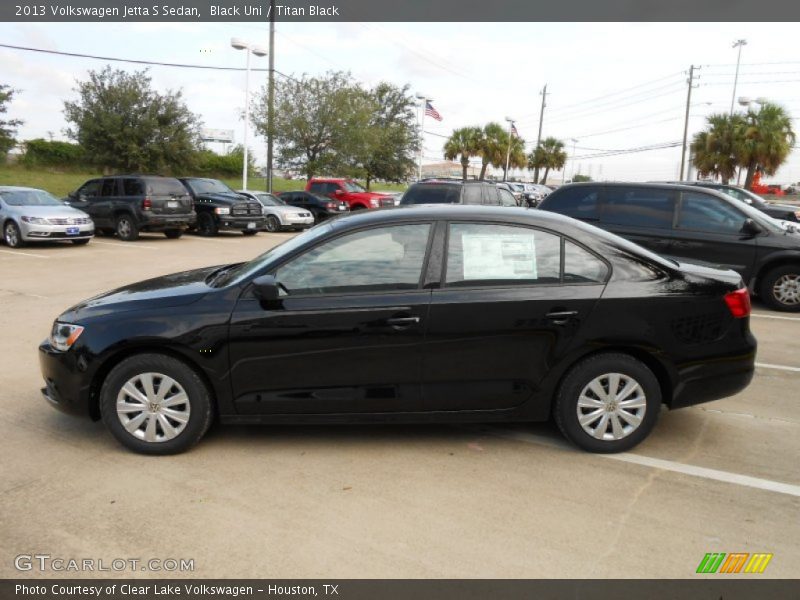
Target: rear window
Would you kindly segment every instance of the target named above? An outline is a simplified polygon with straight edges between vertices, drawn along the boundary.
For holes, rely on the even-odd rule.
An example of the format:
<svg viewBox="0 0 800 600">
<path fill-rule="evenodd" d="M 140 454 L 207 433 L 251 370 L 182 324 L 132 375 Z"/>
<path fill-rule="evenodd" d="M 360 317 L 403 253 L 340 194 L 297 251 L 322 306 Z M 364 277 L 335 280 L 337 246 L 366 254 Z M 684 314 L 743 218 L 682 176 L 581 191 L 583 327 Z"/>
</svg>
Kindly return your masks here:
<svg viewBox="0 0 800 600">
<path fill-rule="evenodd" d="M 599 196 L 600 188 L 592 186 L 576 186 L 563 188 L 549 195 L 542 205 L 542 209 L 554 212 L 575 218 L 593 221 L 599 220 Z"/>
<path fill-rule="evenodd" d="M 163 179 L 150 179 L 146 180 L 149 193 L 155 195 L 185 195 L 187 192 L 182 183 L 176 179 L 165 178 Z"/>
<path fill-rule="evenodd" d="M 328 188 L 328 184 L 324 182 L 315 182 L 310 184 L 309 189 L 310 192 L 326 194 Z"/>
<path fill-rule="evenodd" d="M 443 186 L 422 185 L 411 187 L 402 198 L 401 204 L 405 205 L 410 204 L 438 204 L 459 203 L 461 187 L 449 185 Z"/>
</svg>

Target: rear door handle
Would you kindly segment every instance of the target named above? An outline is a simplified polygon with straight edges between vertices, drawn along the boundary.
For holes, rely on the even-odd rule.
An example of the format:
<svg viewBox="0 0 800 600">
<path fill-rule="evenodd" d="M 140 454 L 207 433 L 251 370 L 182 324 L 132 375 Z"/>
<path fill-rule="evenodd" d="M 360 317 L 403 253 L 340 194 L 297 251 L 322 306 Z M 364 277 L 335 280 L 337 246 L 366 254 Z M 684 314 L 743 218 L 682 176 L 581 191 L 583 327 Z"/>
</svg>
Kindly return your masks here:
<svg viewBox="0 0 800 600">
<path fill-rule="evenodd" d="M 397 329 L 401 329 L 409 327 L 420 322 L 420 317 L 416 316 L 408 316 L 406 317 L 394 317 L 386 319 L 386 324 L 392 327 Z"/>
<path fill-rule="evenodd" d="M 560 325 L 565 324 L 572 318 L 578 315 L 578 311 L 554 311 L 546 314 L 546 318 L 551 321 L 555 324 Z"/>
</svg>

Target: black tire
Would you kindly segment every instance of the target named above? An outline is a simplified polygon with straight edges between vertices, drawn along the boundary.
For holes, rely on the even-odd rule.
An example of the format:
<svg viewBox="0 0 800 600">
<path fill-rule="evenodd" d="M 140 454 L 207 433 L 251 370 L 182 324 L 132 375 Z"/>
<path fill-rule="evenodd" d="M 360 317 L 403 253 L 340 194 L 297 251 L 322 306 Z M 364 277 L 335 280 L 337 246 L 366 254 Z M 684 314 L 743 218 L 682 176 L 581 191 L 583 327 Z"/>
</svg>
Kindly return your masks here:
<svg viewBox="0 0 800 600">
<path fill-rule="evenodd" d="M 627 354 L 615 353 L 603 353 L 584 359 L 571 368 L 563 379 L 558 391 L 553 412 L 558 427 L 568 440 L 583 450 L 596 453 L 615 453 L 631 449 L 647 437 L 656 423 L 662 402 L 661 388 L 655 375 L 645 364 Z M 607 417 L 606 409 L 593 406 L 589 408 L 578 408 L 579 398 L 590 383 L 596 380 L 602 383 L 604 376 L 621 374 L 629 380 L 638 383 L 644 395 L 643 400 L 637 391 L 627 401 L 643 403 L 643 408 L 626 408 L 626 414 L 641 417 L 636 427 L 616 416 L 616 422 L 633 429 L 616 439 L 603 439 L 594 436 L 584 429 L 579 420 L 578 411 L 589 411 L 583 414 L 588 417 L 590 413 L 597 415 L 596 419 L 588 424 L 589 428 L 593 422 L 597 425 L 594 429 L 601 435 L 614 437 L 612 426 L 613 413 Z M 585 403 L 605 402 L 592 391 L 587 391 Z M 607 393 L 609 385 L 600 385 Z M 623 386 L 618 392 L 626 391 Z"/>
<path fill-rule="evenodd" d="M 169 239 L 176 239 L 180 238 L 183 234 L 183 230 L 179 229 L 168 229 L 164 231 L 164 235 Z"/>
<path fill-rule="evenodd" d="M 85 245 L 89 243 L 90 239 L 91 238 L 85 238 L 87 239 L 83 239 L 71 240 L 74 245 Z"/>
<path fill-rule="evenodd" d="M 212 402 L 210 391 L 195 371 L 182 361 L 170 356 L 159 354 L 140 354 L 125 359 L 112 369 L 104 381 L 100 395 L 100 408 L 103 422 L 118 441 L 128 448 L 138 453 L 154 455 L 176 454 L 188 450 L 200 440 L 209 428 L 213 417 Z M 164 375 L 173 379 L 183 390 L 188 399 L 187 403 L 173 406 L 173 410 L 182 410 L 184 415 L 188 408 L 188 419 L 183 428 L 174 438 L 157 441 L 147 441 L 129 432 L 123 424 L 117 410 L 117 398 L 125 384 L 138 375 L 143 375 L 149 373 Z M 146 431 L 148 422 L 152 421 L 159 424 L 153 426 L 153 435 L 157 436 L 160 429 L 162 437 L 167 437 L 166 430 L 160 425 L 159 417 L 146 417 L 142 423 Z M 133 414 L 132 421 L 143 415 L 155 414 L 143 411 L 132 411 L 124 414 Z M 170 426 L 180 427 L 180 421 L 169 421 Z M 142 435 L 146 434 L 140 429 L 136 429 Z"/>
<path fill-rule="evenodd" d="M 3 239 L 8 246 L 12 248 L 19 248 L 25 245 L 25 243 L 22 237 L 21 232 L 18 226 L 14 221 L 8 220 L 3 226 Z"/>
<path fill-rule="evenodd" d="M 120 240 L 127 241 L 134 241 L 138 239 L 139 235 L 139 228 L 132 216 L 128 214 L 122 214 L 117 217 L 115 231 Z"/>
<path fill-rule="evenodd" d="M 800 264 L 788 264 L 771 269 L 760 278 L 758 289 L 760 299 L 769 307 L 777 311 L 795 312 L 800 311 Z"/>
<path fill-rule="evenodd" d="M 217 235 L 219 229 L 214 215 L 208 212 L 202 212 L 197 215 L 196 231 L 198 235 L 206 237 L 212 237 Z"/>
<path fill-rule="evenodd" d="M 265 230 L 270 233 L 278 232 L 280 229 L 280 222 L 276 216 L 272 215 L 268 215 L 266 219 Z"/>
<path fill-rule="evenodd" d="M 359 204 L 360 205 L 355 205 L 350 208 L 351 212 L 354 212 L 363 210 L 367 210 L 367 207 Z"/>
<path fill-rule="evenodd" d="M 242 234 L 246 236 L 253 236 L 257 234 L 259 232 L 256 230 L 242 230 Z"/>
</svg>

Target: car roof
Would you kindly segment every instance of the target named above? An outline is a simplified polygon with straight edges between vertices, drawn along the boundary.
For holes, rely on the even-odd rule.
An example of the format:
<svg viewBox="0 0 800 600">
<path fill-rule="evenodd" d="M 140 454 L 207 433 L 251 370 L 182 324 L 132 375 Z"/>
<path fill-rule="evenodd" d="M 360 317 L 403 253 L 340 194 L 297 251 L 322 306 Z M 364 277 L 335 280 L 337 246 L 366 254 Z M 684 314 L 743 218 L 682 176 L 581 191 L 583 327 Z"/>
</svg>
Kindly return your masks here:
<svg viewBox="0 0 800 600">
<path fill-rule="evenodd" d="M 567 184 L 559 187 L 558 190 L 566 190 L 580 187 L 603 186 L 663 189 L 671 189 L 697 192 L 695 188 L 700 186 L 683 183 L 655 182 L 625 182 L 606 181 L 602 182 L 584 182 Z M 708 193 L 709 188 L 705 188 L 704 193 Z"/>
</svg>

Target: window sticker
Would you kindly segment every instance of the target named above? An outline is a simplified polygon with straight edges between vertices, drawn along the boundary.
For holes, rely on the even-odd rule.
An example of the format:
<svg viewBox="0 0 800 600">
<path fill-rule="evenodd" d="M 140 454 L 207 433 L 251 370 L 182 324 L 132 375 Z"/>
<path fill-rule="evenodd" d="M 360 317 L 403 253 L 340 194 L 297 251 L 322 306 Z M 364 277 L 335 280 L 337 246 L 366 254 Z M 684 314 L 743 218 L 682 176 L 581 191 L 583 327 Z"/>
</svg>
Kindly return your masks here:
<svg viewBox="0 0 800 600">
<path fill-rule="evenodd" d="M 462 235 L 463 271 L 465 280 L 518 279 L 537 279 L 537 270 L 535 244 L 535 236 L 529 233 L 519 234 L 486 235 L 482 234 L 471 234 L 466 232 Z"/>
</svg>

